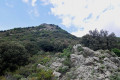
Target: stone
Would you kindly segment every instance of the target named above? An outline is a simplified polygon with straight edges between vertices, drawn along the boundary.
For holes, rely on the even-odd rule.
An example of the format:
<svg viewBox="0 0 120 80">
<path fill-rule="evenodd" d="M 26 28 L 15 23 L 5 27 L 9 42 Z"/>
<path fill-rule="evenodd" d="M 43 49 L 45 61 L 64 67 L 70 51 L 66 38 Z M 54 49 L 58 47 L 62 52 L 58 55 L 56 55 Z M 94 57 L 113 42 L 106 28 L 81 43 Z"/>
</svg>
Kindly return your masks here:
<svg viewBox="0 0 120 80">
<path fill-rule="evenodd" d="M 118 58 L 116 57 L 111 57 L 110 60 L 114 62 L 115 63 L 116 63 L 120 64 L 120 62 Z"/>
<path fill-rule="evenodd" d="M 38 63 L 37 68 L 44 68 L 46 67 L 40 64 L 39 65 Z"/>
<path fill-rule="evenodd" d="M 93 57 L 94 61 L 99 61 L 99 58 L 97 57 Z"/>
<path fill-rule="evenodd" d="M 79 65 L 83 64 L 85 61 L 85 59 L 83 55 L 72 54 L 69 56 L 71 56 L 70 60 L 71 58 L 72 65 L 76 66 Z"/>
<path fill-rule="evenodd" d="M 51 66 L 49 66 L 53 69 L 57 69 L 62 66 L 62 63 L 58 62 L 53 62 Z"/>
<path fill-rule="evenodd" d="M 105 73 L 105 77 L 107 77 L 111 76 L 111 72 L 110 71 L 106 71 Z"/>
<path fill-rule="evenodd" d="M 91 57 L 88 58 L 87 57 L 84 64 L 88 66 L 90 66 L 94 64 L 94 59 Z"/>
<path fill-rule="evenodd" d="M 105 77 L 104 74 L 99 74 L 99 75 L 98 79 L 103 80 L 104 80 Z"/>
<path fill-rule="evenodd" d="M 108 78 L 104 79 L 107 80 L 111 80 Z"/>
<path fill-rule="evenodd" d="M 53 74 L 55 77 L 60 77 L 61 75 L 61 73 L 54 71 Z"/>
<path fill-rule="evenodd" d="M 94 51 L 86 47 L 83 47 L 84 54 L 82 54 L 86 57 L 91 57 L 95 56 Z"/>
<path fill-rule="evenodd" d="M 112 62 L 104 61 L 104 64 L 107 68 L 117 70 L 119 68 Z"/>
</svg>

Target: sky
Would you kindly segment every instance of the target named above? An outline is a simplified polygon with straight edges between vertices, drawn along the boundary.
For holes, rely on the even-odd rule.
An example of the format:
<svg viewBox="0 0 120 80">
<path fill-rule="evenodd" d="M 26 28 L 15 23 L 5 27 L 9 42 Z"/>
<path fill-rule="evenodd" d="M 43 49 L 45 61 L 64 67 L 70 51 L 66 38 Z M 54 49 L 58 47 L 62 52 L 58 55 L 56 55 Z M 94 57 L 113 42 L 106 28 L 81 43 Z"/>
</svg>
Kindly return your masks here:
<svg viewBox="0 0 120 80">
<path fill-rule="evenodd" d="M 58 25 L 63 29 L 74 35 L 78 37 L 81 37 L 89 32 L 89 30 L 93 30 L 95 29 L 102 30 L 100 29 L 108 30 L 110 34 L 112 32 L 113 32 L 117 35 L 116 36 L 120 37 L 120 0 L 0 0 L 0 30 L 6 30 L 19 27 L 26 27 L 35 26 L 39 25 L 43 23 L 54 24 Z"/>
</svg>

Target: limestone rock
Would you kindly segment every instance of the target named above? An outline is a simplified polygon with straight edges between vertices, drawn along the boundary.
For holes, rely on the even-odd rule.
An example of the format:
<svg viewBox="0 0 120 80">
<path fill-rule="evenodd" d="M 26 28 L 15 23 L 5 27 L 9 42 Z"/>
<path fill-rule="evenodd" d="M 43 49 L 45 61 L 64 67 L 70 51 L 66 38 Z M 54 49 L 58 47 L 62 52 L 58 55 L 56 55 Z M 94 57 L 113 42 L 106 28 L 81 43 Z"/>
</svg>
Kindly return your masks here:
<svg viewBox="0 0 120 80">
<path fill-rule="evenodd" d="M 62 63 L 58 62 L 53 62 L 51 66 L 51 68 L 56 69 L 57 69 L 62 66 Z"/>
<path fill-rule="evenodd" d="M 54 71 L 53 74 L 55 77 L 60 77 L 61 75 L 61 73 Z"/>
<path fill-rule="evenodd" d="M 85 60 L 84 56 L 82 55 L 71 54 L 71 61 L 74 66 L 83 64 Z"/>
<path fill-rule="evenodd" d="M 40 64 L 39 65 L 38 63 L 37 68 L 44 68 L 46 67 Z"/>
</svg>

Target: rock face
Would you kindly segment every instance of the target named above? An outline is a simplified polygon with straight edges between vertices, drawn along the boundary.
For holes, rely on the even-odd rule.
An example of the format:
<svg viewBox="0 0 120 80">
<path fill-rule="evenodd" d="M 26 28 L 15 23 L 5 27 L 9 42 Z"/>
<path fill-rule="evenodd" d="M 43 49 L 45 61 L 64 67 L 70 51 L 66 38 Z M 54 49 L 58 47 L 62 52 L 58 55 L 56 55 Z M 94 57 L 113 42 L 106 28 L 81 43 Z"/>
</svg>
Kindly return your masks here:
<svg viewBox="0 0 120 80">
<path fill-rule="evenodd" d="M 63 76 L 58 79 L 61 80 L 110 80 L 110 76 L 114 74 L 115 73 L 119 73 L 120 69 L 119 71 L 120 67 L 120 61 L 118 57 L 113 57 L 112 55 L 114 54 L 109 52 L 111 51 L 105 51 L 101 50 L 97 51 L 94 51 L 86 47 L 82 47 L 79 43 L 78 45 L 73 46 L 73 51 L 74 51 L 70 56 L 71 63 L 71 67 L 65 74 L 64 72 L 64 76 L 63 74 L 60 75 L 63 75 Z M 63 66 L 61 62 L 58 62 L 56 63 L 51 64 L 57 67 L 60 66 Z M 81 51 L 78 51 L 78 47 L 82 48 Z"/>
</svg>

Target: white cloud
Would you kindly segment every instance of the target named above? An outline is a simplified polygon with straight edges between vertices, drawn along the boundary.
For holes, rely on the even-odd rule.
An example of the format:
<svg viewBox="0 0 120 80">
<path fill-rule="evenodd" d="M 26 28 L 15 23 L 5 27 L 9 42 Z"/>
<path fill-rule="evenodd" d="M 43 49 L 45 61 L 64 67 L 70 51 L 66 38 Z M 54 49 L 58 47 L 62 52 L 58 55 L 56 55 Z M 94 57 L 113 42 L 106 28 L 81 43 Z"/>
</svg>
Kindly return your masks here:
<svg viewBox="0 0 120 80">
<path fill-rule="evenodd" d="M 32 0 L 31 6 L 32 4 L 33 8 L 36 4 L 37 0 Z"/>
<path fill-rule="evenodd" d="M 90 30 L 92 30 L 96 28 L 99 30 L 102 29 L 106 29 L 110 31 L 111 33 L 112 31 L 116 33 L 116 30 L 120 31 L 120 15 L 119 17 L 120 13 L 120 0 L 45 0 L 43 1 L 48 2 L 54 6 L 51 9 L 52 14 L 59 17 L 62 21 L 61 23 L 67 27 L 73 26 L 77 28 L 78 28 L 78 31 L 71 33 L 77 36 L 82 36 L 82 35 L 87 33 Z M 80 27 L 84 27 L 84 30 L 82 31 L 79 30 L 79 28 L 82 28 Z M 114 23 L 114 25 L 112 26 L 109 25 L 112 23 Z M 116 28 L 114 29 L 111 28 Z"/>
<path fill-rule="evenodd" d="M 25 3 L 28 3 L 30 1 L 28 0 L 21 0 Z"/>
<path fill-rule="evenodd" d="M 39 0 L 43 2 L 43 5 L 48 5 L 49 4 L 49 0 Z"/>
<path fill-rule="evenodd" d="M 28 3 L 33 7 L 37 6 L 36 5 L 37 0 L 22 0 L 23 2 L 28 4 Z"/>
</svg>

